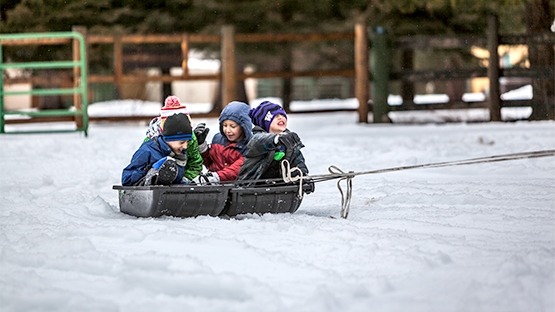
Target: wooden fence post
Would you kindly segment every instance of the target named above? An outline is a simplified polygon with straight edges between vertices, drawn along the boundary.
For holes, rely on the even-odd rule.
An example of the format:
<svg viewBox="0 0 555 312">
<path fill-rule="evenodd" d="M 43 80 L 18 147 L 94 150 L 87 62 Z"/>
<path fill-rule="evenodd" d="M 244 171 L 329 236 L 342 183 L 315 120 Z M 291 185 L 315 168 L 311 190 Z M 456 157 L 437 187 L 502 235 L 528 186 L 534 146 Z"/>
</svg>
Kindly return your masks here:
<svg viewBox="0 0 555 312">
<path fill-rule="evenodd" d="M 491 13 L 487 18 L 487 45 L 489 53 L 489 62 L 487 71 L 489 80 L 489 103 L 490 121 L 501 121 L 501 105 L 499 81 L 500 70 L 499 67 L 499 62 L 498 47 L 499 39 L 498 35 L 499 25 L 498 17 Z"/>
<path fill-rule="evenodd" d="M 355 26 L 355 70 L 355 89 L 356 97 L 359 103 L 358 111 L 359 115 L 359 122 L 364 123 L 368 123 L 368 112 L 369 90 L 369 70 L 368 37 L 367 27 L 365 23 L 357 23 Z"/>
<path fill-rule="evenodd" d="M 5 97 L 3 93 L 4 93 L 4 81 L 3 76 L 4 78 L 3 71 L 3 67 L 1 66 L 3 62 L 3 53 L 2 40 L 0 40 L 0 71 L 2 71 L 0 74 L 0 134 L 5 133 L 5 120 L 4 109 L 5 111 L 4 101 Z"/>
<path fill-rule="evenodd" d="M 73 68 L 73 87 L 77 88 L 83 83 L 81 80 L 81 72 L 80 67 L 77 66 Z M 74 39 L 72 43 L 73 61 L 80 61 L 80 47 L 79 40 Z M 86 47 L 84 52 L 85 58 L 88 58 L 87 53 L 86 37 L 87 29 L 82 26 L 73 26 L 72 31 L 82 34 L 85 39 L 85 47 Z M 74 92 L 73 100 L 75 109 L 79 110 L 82 109 L 84 99 L 81 98 L 80 94 Z M 75 119 L 77 129 L 82 129 L 84 125 L 82 116 L 77 116 L 76 114 Z M 84 87 L 88 89 L 88 85 Z"/>
<path fill-rule="evenodd" d="M 401 87 L 402 107 L 408 109 L 414 108 L 415 106 L 414 102 L 415 90 L 413 81 L 401 80 Z M 402 51 L 401 61 L 402 63 L 401 68 L 405 71 L 410 71 L 414 70 L 414 50 L 409 48 Z"/>
<path fill-rule="evenodd" d="M 182 77 L 189 77 L 188 63 L 189 43 L 189 35 L 187 34 L 183 34 L 182 37 L 181 45 L 182 57 L 182 65 L 181 63 L 182 69 Z"/>
<path fill-rule="evenodd" d="M 236 100 L 236 91 L 237 79 L 235 55 L 235 41 L 234 36 L 235 34 L 234 27 L 230 25 L 224 25 L 222 28 L 221 55 L 222 54 L 221 58 L 222 92 L 222 108 L 226 106 L 230 102 Z"/>
<path fill-rule="evenodd" d="M 114 73 L 114 81 L 116 88 L 118 100 L 121 98 L 122 90 L 123 65 L 123 47 L 121 37 L 122 36 L 116 35 L 114 37 L 113 52 L 114 56 L 113 59 L 114 65 L 113 63 Z"/>
<path fill-rule="evenodd" d="M 373 123 L 379 123 L 390 122 L 388 115 L 389 109 L 388 99 L 389 91 L 389 56 L 387 38 L 385 31 L 382 27 L 378 27 L 375 31 L 372 32 L 371 66 L 372 72 L 372 87 Z"/>
</svg>

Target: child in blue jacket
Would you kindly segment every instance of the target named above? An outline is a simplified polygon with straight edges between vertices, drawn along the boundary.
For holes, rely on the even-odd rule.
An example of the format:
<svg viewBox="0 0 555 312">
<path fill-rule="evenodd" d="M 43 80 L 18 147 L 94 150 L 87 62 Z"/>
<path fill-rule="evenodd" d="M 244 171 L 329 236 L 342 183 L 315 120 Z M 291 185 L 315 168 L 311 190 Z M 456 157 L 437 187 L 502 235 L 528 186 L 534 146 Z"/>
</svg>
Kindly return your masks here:
<svg viewBox="0 0 555 312">
<path fill-rule="evenodd" d="M 184 169 L 187 162 L 187 148 L 188 144 L 192 139 L 192 128 L 188 118 L 185 114 L 181 113 L 167 117 L 161 136 L 154 137 L 150 140 L 144 142 L 134 154 L 128 166 L 123 169 L 122 178 L 122 185 L 126 186 L 143 185 L 161 185 L 178 184 L 183 183 Z"/>
</svg>

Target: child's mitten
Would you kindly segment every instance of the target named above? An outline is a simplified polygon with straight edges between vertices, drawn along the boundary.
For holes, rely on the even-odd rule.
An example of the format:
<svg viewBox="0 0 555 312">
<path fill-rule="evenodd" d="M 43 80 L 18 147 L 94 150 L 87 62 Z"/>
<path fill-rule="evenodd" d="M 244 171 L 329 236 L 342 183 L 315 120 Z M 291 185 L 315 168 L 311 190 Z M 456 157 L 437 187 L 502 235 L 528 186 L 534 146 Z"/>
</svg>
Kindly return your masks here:
<svg viewBox="0 0 555 312">
<path fill-rule="evenodd" d="M 200 123 L 195 127 L 194 131 L 196 138 L 197 136 L 198 144 L 201 145 L 205 142 L 205 141 L 210 129 L 206 127 L 206 124 L 204 123 Z"/>
<path fill-rule="evenodd" d="M 198 185 L 213 184 L 217 184 L 220 182 L 220 178 L 216 172 L 209 172 L 205 173 L 201 173 L 191 181 Z"/>
<path fill-rule="evenodd" d="M 303 147 L 303 145 L 298 135 L 294 132 L 287 132 L 289 133 L 281 134 L 279 135 L 277 140 L 279 144 L 281 144 L 286 147 L 287 150 L 298 148 L 298 146 Z"/>
</svg>

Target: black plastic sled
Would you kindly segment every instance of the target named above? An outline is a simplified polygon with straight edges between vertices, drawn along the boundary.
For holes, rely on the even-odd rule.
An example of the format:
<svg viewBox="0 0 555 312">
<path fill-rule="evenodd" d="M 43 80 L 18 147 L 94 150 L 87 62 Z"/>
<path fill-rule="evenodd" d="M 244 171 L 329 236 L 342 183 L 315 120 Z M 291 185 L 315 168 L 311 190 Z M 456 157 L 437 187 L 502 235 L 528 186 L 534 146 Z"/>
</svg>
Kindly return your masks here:
<svg viewBox="0 0 555 312">
<path fill-rule="evenodd" d="M 159 185 L 149 186 L 128 186 L 114 185 L 113 189 L 118 190 L 120 211 L 133 216 L 142 217 L 158 217 L 163 216 L 186 217 L 194 217 L 203 215 L 216 216 L 228 216 L 232 217 L 241 214 L 254 213 L 258 214 L 273 213 L 295 213 L 303 200 L 299 195 L 299 183 L 277 186 L 264 186 L 242 187 L 231 184 L 213 185 L 179 185 L 163 186 Z M 303 188 L 305 192 L 311 187 L 305 184 Z"/>
</svg>

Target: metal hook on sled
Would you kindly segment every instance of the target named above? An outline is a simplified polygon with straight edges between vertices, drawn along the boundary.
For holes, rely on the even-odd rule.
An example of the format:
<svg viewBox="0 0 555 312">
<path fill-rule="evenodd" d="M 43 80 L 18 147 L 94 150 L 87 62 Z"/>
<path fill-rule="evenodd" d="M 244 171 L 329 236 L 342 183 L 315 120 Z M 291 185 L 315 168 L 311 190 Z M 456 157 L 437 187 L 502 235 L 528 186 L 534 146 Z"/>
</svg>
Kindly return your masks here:
<svg viewBox="0 0 555 312">
<path fill-rule="evenodd" d="M 352 195 L 352 180 L 355 176 L 354 171 L 350 171 L 346 173 L 337 167 L 333 165 L 328 168 L 328 170 L 331 174 L 339 176 L 338 179 L 337 186 L 341 195 L 341 211 L 340 213 L 342 218 L 346 219 L 349 212 Z M 282 177 L 285 183 L 300 181 L 299 186 L 299 198 L 302 199 L 303 195 L 303 179 L 307 176 L 304 176 L 303 172 L 297 167 L 291 168 L 288 160 L 281 161 Z M 346 181 L 346 189 L 345 193 L 344 193 L 340 184 L 342 181 Z M 292 176 L 292 172 L 296 172 L 295 171 L 299 172 L 297 176 Z"/>
<path fill-rule="evenodd" d="M 354 171 L 349 171 L 350 174 L 347 174 L 336 166 L 333 165 L 328 168 L 328 171 L 332 174 L 340 174 L 343 176 L 337 181 L 337 186 L 341 195 L 341 209 L 340 213 L 342 218 L 346 219 L 349 213 L 351 199 L 352 197 L 352 180 L 355 176 Z M 345 196 L 340 184 L 342 181 L 346 181 L 346 189 Z"/>
</svg>

